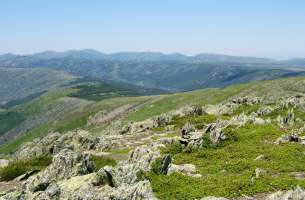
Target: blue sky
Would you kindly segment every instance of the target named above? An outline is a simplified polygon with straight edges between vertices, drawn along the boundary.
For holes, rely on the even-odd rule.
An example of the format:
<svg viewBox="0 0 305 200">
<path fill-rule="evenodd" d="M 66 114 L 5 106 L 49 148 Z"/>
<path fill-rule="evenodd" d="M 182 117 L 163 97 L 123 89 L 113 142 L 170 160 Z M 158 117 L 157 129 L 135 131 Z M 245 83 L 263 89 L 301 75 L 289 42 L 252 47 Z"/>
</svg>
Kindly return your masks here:
<svg viewBox="0 0 305 200">
<path fill-rule="evenodd" d="M 305 57 L 305 0 L 300 0 L 0 0 L 0 53 L 10 52 L 24 54 L 48 50 L 64 51 L 70 49 L 78 49 L 91 48 L 104 52 L 135 51 L 144 51 L 179 52 L 192 55 L 198 53 L 217 53 L 235 55 L 269 57 L 278 58 Z"/>
</svg>

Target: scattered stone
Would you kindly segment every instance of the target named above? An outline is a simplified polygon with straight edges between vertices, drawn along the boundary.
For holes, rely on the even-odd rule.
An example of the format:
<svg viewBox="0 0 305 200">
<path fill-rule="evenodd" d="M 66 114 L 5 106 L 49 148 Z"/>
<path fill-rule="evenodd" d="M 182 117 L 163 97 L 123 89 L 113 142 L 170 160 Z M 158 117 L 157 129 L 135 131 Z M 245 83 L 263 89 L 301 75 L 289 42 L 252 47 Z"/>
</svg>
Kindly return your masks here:
<svg viewBox="0 0 305 200">
<path fill-rule="evenodd" d="M 255 178 L 257 179 L 261 177 L 262 176 L 263 176 L 267 174 L 266 170 L 258 168 L 256 168 L 255 171 Z"/>
<path fill-rule="evenodd" d="M 305 173 L 303 172 L 292 172 L 291 174 L 295 179 L 300 180 L 304 180 L 305 178 Z"/>
<path fill-rule="evenodd" d="M 254 97 L 244 96 L 242 97 L 238 97 L 231 99 L 231 102 L 236 104 L 247 105 L 254 105 L 262 102 L 262 99 L 258 97 Z"/>
<path fill-rule="evenodd" d="M 197 172 L 195 165 L 191 164 L 187 164 L 177 165 L 171 163 L 169 166 L 167 173 L 167 175 L 170 175 L 174 173 L 182 173 L 182 174 L 194 177 L 200 178 L 203 175 L 195 173 Z"/>
<path fill-rule="evenodd" d="M 267 160 L 267 156 L 266 156 L 262 154 L 260 155 L 254 159 L 255 161 L 262 160 Z"/>
<path fill-rule="evenodd" d="M 172 160 L 171 156 L 168 154 L 169 155 L 165 155 L 162 161 L 161 174 L 167 174 L 169 167 L 170 163 L 171 165 Z"/>
<path fill-rule="evenodd" d="M 273 108 L 269 106 L 265 106 L 267 107 L 263 107 L 257 110 L 259 111 L 255 112 L 260 116 L 264 116 L 270 114 L 274 111 L 274 108 Z"/>
</svg>

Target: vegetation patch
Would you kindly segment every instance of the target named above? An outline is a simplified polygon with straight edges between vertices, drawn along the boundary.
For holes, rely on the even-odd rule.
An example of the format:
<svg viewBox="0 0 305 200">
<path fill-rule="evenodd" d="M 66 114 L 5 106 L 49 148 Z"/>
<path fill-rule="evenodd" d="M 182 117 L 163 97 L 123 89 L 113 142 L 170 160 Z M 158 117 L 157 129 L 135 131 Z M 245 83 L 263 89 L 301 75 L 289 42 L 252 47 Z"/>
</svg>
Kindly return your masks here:
<svg viewBox="0 0 305 200">
<path fill-rule="evenodd" d="M 100 83 L 85 84 L 79 85 L 74 88 L 78 90 L 78 91 L 69 95 L 70 97 L 74 97 L 81 98 L 89 100 L 98 101 L 105 99 L 110 98 L 121 96 L 133 96 L 137 94 L 135 92 L 121 86 L 104 83 Z"/>
<path fill-rule="evenodd" d="M 285 133 L 274 124 L 264 125 L 259 126 L 252 124 L 248 124 L 242 128 L 230 127 L 224 130 L 228 139 L 216 146 L 210 143 L 207 137 L 204 141 L 204 145 L 201 149 L 190 152 L 185 151 L 179 143 L 174 143 L 163 150 L 163 154 L 171 154 L 175 164 L 194 164 L 202 177 L 198 178 L 191 177 L 180 174 L 173 174 L 169 176 L 156 173 L 153 169 L 150 173 L 144 174 L 140 177 L 151 180 L 153 190 L 158 198 L 163 199 L 198 199 L 207 196 L 222 196 L 232 198 L 244 195 L 251 195 L 257 193 L 288 189 L 292 186 L 300 185 L 301 187 L 305 187 L 305 180 L 298 180 L 290 174 L 293 172 L 305 172 L 305 166 L 303 162 L 305 158 L 304 147 L 297 143 L 292 143 L 280 145 L 275 145 L 274 141 L 279 137 Z M 265 170 L 267 174 L 255 179 L 255 170 L 258 168 Z M 263 154 L 267 159 L 257 160 L 254 159 Z M 157 170 L 160 163 L 156 162 Z"/>
<path fill-rule="evenodd" d="M 52 157 L 47 155 L 43 155 L 45 156 L 34 157 L 36 158 L 25 160 L 16 160 L 9 162 L 8 166 L 1 168 L 0 169 L 0 180 L 3 181 L 9 181 L 21 175 L 32 172 L 37 172 L 45 168 L 50 165 L 52 161 Z"/>
<path fill-rule="evenodd" d="M 91 158 L 95 165 L 97 169 L 98 170 L 107 165 L 112 166 L 114 166 L 118 163 L 115 160 L 107 156 L 102 156 L 92 155 Z"/>
</svg>

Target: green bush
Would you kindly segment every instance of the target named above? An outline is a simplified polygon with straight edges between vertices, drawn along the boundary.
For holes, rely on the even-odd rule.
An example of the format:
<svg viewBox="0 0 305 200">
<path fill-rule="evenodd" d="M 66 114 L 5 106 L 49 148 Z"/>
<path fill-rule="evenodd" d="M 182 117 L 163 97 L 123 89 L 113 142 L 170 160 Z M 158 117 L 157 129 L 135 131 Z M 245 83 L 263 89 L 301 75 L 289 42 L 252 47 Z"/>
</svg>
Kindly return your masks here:
<svg viewBox="0 0 305 200">
<path fill-rule="evenodd" d="M 97 169 L 98 170 L 107 165 L 114 166 L 117 164 L 116 160 L 115 160 L 112 158 L 105 156 L 101 156 L 93 155 L 92 154 L 91 159 L 94 163 Z"/>
<path fill-rule="evenodd" d="M 8 166 L 1 168 L 0 169 L 0 180 L 3 181 L 8 181 L 12 180 L 17 177 L 28 172 L 37 172 L 43 169 L 49 165 L 50 165 L 52 161 L 52 157 L 50 156 L 40 156 L 32 159 L 24 160 L 15 160 L 9 163 Z"/>
</svg>

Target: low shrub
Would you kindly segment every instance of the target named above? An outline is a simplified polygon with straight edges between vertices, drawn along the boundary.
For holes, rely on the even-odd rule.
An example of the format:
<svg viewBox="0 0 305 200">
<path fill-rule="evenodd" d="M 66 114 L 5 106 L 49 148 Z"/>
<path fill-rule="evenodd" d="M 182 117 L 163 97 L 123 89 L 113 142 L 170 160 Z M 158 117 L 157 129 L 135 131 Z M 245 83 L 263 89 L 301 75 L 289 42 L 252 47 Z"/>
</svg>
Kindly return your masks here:
<svg viewBox="0 0 305 200">
<path fill-rule="evenodd" d="M 23 174 L 30 172 L 37 172 L 43 169 L 49 165 L 50 165 L 52 161 L 52 157 L 50 156 L 40 156 L 32 159 L 22 160 L 15 160 L 9 163 L 6 167 L 0 168 L 0 180 L 3 181 L 8 181 L 12 180 L 17 177 Z"/>
<path fill-rule="evenodd" d="M 101 156 L 93 155 L 92 154 L 91 159 L 94 163 L 97 169 L 98 170 L 107 165 L 114 166 L 117 164 L 116 160 L 115 160 L 112 158 L 105 156 Z"/>
</svg>

